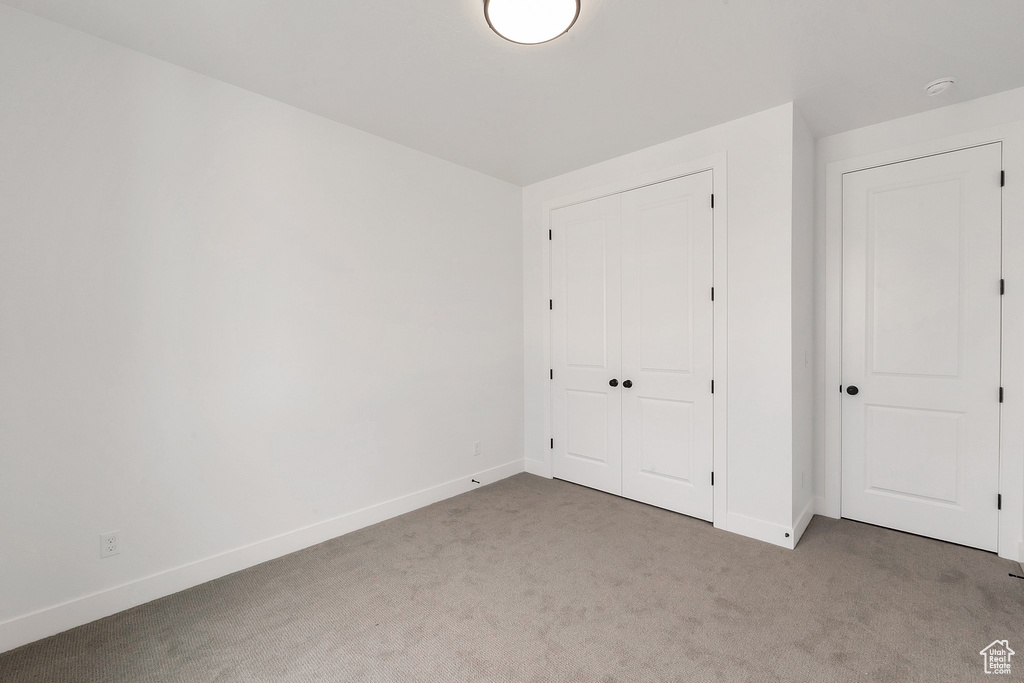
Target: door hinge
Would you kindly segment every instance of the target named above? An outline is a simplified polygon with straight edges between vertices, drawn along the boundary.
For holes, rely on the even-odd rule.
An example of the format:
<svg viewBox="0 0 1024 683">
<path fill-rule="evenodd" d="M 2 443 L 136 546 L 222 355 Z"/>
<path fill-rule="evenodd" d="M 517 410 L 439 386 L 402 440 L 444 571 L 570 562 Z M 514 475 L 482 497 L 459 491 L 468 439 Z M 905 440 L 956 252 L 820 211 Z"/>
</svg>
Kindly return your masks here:
<svg viewBox="0 0 1024 683">
<path fill-rule="evenodd" d="M 550 448 L 553 449 L 554 447 L 554 440 L 555 439 L 551 438 L 550 443 Z"/>
<path fill-rule="evenodd" d="M 711 301 L 713 301 L 715 300 L 714 287 L 712 287 L 711 290 Z"/>
<path fill-rule="evenodd" d="M 553 310 L 553 299 L 549 299 L 549 310 Z"/>
<path fill-rule="evenodd" d="M 997 494 L 997 510 L 1001 510 L 1001 494 Z"/>
<path fill-rule="evenodd" d="M 714 380 L 711 380 L 711 393 L 714 394 Z"/>
<path fill-rule="evenodd" d="M 1004 399 L 1004 391 L 1003 387 L 999 387 L 999 403 L 1003 403 Z"/>
<path fill-rule="evenodd" d="M 714 486 L 714 471 L 712 471 L 711 474 L 711 485 Z"/>
<path fill-rule="evenodd" d="M 1003 295 L 1005 294 L 1005 279 L 1000 279 L 1000 294 Z"/>
<path fill-rule="evenodd" d="M 553 380 L 553 369 L 550 369 L 549 376 L 550 379 Z"/>
<path fill-rule="evenodd" d="M 550 242 L 553 238 L 553 232 L 550 228 L 549 230 L 549 240 Z"/>
<path fill-rule="evenodd" d="M 1000 186 L 1003 187 L 1005 186 L 1005 170 L 1001 170 L 1000 181 Z"/>
<path fill-rule="evenodd" d="M 714 208 L 715 206 L 715 200 L 713 192 L 711 195 L 711 208 Z"/>
</svg>

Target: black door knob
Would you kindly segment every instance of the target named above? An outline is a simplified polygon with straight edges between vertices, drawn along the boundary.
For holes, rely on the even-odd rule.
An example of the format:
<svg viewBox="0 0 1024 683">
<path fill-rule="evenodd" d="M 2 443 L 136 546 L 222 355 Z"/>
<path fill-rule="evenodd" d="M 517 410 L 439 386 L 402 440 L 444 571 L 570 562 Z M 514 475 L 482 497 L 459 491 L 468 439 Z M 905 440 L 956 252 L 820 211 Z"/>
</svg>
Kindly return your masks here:
<svg viewBox="0 0 1024 683">
<path fill-rule="evenodd" d="M 633 384 L 631 380 L 625 380 L 622 385 L 625 388 L 630 388 L 634 385 Z"/>
<path fill-rule="evenodd" d="M 858 387 L 851 385 L 852 386 L 848 386 L 846 390 L 849 395 L 853 396 L 858 395 L 859 391 Z"/>
<path fill-rule="evenodd" d="M 611 379 L 609 382 L 609 386 L 613 387 L 617 387 L 619 383 L 617 379 Z"/>
</svg>

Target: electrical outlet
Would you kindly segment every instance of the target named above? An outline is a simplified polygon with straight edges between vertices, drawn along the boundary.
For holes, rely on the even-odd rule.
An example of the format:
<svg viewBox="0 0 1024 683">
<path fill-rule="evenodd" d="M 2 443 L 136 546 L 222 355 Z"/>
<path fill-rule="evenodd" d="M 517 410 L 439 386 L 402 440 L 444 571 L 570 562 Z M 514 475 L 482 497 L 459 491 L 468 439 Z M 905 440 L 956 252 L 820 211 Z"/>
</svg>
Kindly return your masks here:
<svg viewBox="0 0 1024 683">
<path fill-rule="evenodd" d="M 481 441 L 473 441 L 473 455 L 478 457 L 481 453 Z"/>
<path fill-rule="evenodd" d="M 120 532 L 116 532 L 105 533 L 100 535 L 101 550 L 100 557 L 104 558 L 120 554 L 120 548 L 121 536 Z"/>
</svg>

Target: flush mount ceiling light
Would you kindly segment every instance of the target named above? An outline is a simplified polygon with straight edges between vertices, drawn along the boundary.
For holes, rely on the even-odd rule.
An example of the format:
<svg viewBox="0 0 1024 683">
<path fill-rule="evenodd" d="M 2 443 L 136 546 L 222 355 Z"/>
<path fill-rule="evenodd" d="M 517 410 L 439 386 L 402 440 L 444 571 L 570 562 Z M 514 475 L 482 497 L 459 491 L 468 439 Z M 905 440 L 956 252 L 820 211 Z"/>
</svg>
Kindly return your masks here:
<svg viewBox="0 0 1024 683">
<path fill-rule="evenodd" d="M 946 77 L 934 80 L 926 85 L 924 89 L 929 96 L 934 96 L 939 95 L 945 92 L 955 84 L 955 79 Z"/>
<path fill-rule="evenodd" d="M 577 20 L 580 10 L 580 0 L 484 0 L 484 14 L 489 25 L 500 37 L 515 43 L 531 45 L 548 42 L 567 32 Z"/>
</svg>

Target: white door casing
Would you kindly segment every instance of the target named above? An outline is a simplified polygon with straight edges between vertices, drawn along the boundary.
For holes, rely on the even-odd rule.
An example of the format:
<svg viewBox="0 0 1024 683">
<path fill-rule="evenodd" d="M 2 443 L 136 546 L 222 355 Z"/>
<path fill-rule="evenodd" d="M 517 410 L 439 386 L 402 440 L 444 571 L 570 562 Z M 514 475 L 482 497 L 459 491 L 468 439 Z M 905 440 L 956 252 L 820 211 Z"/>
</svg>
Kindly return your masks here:
<svg viewBox="0 0 1024 683">
<path fill-rule="evenodd" d="M 998 520 L 1001 237 L 1000 145 L 996 143 L 848 173 L 843 176 L 842 516 L 983 549 L 997 550 Z M 844 393 L 857 386 L 858 394 Z"/>
<path fill-rule="evenodd" d="M 614 494 L 621 494 L 621 391 L 608 385 L 611 379 L 621 379 L 620 325 L 621 311 L 620 297 L 621 279 L 619 252 L 620 234 L 620 196 L 615 195 L 552 211 L 552 302 L 552 344 L 553 388 L 552 408 L 553 460 L 554 476 Z"/>
<path fill-rule="evenodd" d="M 713 515 L 713 399 L 711 388 L 713 377 L 713 214 L 711 206 L 712 172 L 703 172 L 622 194 L 622 378 L 634 386 L 622 388 L 622 494 L 626 497 L 710 521 Z"/>
</svg>

